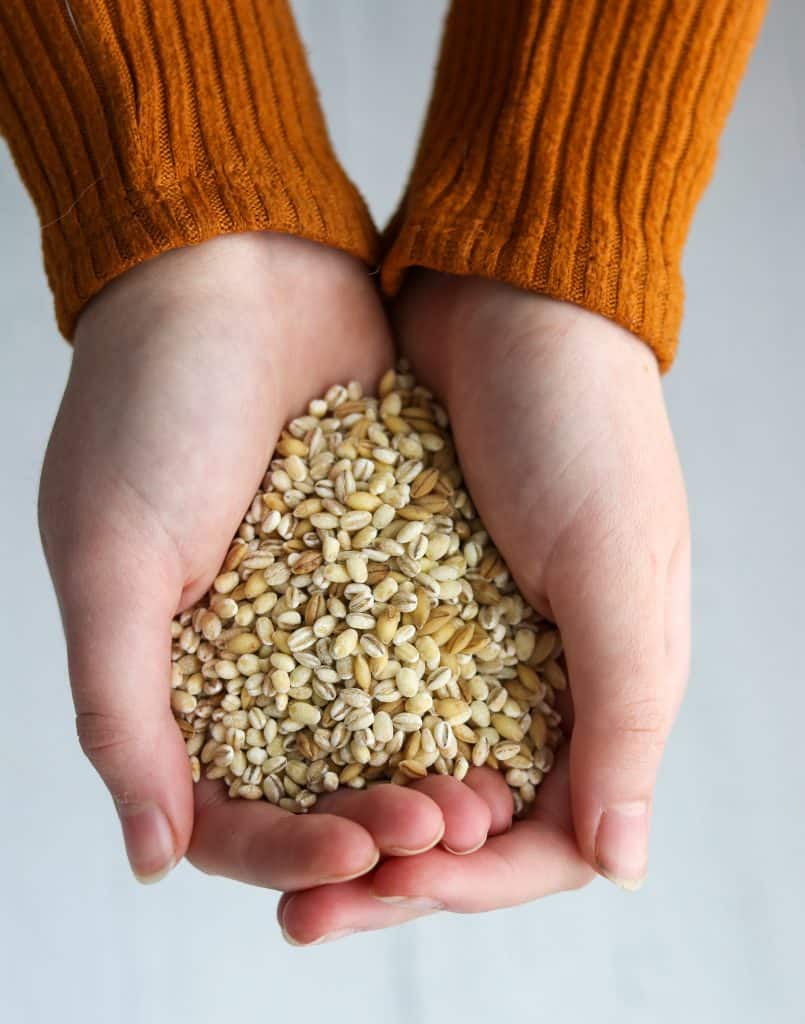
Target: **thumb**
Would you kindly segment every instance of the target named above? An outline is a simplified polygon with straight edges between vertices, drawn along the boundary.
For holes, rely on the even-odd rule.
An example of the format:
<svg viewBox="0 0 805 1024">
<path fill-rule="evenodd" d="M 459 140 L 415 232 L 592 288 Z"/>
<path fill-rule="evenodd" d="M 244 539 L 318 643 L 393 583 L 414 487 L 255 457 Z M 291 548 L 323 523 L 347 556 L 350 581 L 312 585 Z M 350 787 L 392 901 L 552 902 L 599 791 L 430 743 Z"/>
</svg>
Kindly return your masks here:
<svg viewBox="0 0 805 1024">
<path fill-rule="evenodd" d="M 576 553 L 572 565 L 585 567 L 582 577 L 572 571 L 556 576 L 565 580 L 550 599 L 563 636 L 575 715 L 570 752 L 571 795 L 574 823 L 580 850 L 593 867 L 626 890 L 639 888 L 647 872 L 649 831 L 652 797 L 660 759 L 684 690 L 688 656 L 688 542 L 682 542 L 668 558 L 622 542 L 610 542 L 603 551 Z"/>
<path fill-rule="evenodd" d="M 156 564 L 130 560 L 120 554 L 119 541 L 115 549 L 70 555 L 54 574 L 67 640 L 69 668 L 81 747 L 111 792 L 121 821 L 128 857 L 135 876 L 142 882 L 158 881 L 181 858 L 188 844 L 193 822 L 192 786 L 185 747 L 171 712 L 169 699 L 170 623 L 180 589 L 170 577 L 167 560 Z"/>
</svg>

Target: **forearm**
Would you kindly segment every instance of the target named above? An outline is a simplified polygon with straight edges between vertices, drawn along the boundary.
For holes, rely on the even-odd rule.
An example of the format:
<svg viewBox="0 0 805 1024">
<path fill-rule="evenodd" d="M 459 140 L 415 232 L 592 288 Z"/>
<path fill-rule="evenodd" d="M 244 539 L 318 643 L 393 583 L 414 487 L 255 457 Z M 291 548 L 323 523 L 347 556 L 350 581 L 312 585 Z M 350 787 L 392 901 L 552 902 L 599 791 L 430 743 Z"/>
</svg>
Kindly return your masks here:
<svg viewBox="0 0 805 1024">
<path fill-rule="evenodd" d="M 447 272 L 488 277 L 579 304 L 618 322 L 650 344 L 664 369 L 672 362 L 682 310 L 681 251 L 697 201 L 711 173 L 719 136 L 765 10 L 765 0 L 518 0 L 501 5 L 491 0 L 455 0 L 448 17 L 431 105 L 407 193 L 388 234 L 391 243 L 383 270 L 384 288 L 394 293 L 407 266 L 420 265 Z"/>
<path fill-rule="evenodd" d="M 333 153 L 290 11 L 284 0 L 236 0 L 223 4 L 203 0 L 71 0 L 69 7 L 60 0 L 9 0 L 0 9 L 0 126 L 40 216 L 46 270 L 54 292 L 59 329 L 70 338 L 78 314 L 89 299 L 118 274 L 157 253 L 226 233 L 266 229 L 298 235 L 342 249 L 370 262 L 376 258 L 374 230 L 366 208 Z"/>
</svg>

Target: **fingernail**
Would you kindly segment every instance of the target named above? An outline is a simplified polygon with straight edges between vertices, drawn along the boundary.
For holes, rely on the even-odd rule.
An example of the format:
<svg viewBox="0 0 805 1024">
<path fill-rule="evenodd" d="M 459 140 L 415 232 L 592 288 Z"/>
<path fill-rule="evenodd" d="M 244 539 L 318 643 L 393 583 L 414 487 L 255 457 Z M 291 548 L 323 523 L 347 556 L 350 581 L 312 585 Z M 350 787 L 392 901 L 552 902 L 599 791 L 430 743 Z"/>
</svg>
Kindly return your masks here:
<svg viewBox="0 0 805 1024">
<path fill-rule="evenodd" d="M 278 904 L 277 912 L 282 935 L 285 941 L 291 946 L 309 946 L 321 944 L 343 938 L 360 931 L 362 929 L 346 928 L 327 933 L 317 939 L 307 942 L 301 942 L 290 935 L 285 926 L 285 919 L 295 894 L 291 893 L 282 896 Z"/>
<path fill-rule="evenodd" d="M 347 928 L 331 932 L 309 942 L 301 942 L 293 938 L 283 927 L 282 932 L 283 937 L 287 943 L 293 946 L 300 946 L 304 947 L 322 944 L 346 937 L 357 933 L 360 929 Z"/>
<path fill-rule="evenodd" d="M 376 896 L 375 898 L 384 903 L 392 904 L 402 909 L 423 912 L 432 912 L 444 909 L 444 905 L 438 901 L 431 898 L 425 897 L 387 896 Z"/>
<path fill-rule="evenodd" d="M 118 802 L 116 806 L 120 817 L 128 856 L 132 871 L 141 884 L 153 884 L 165 877 L 175 865 L 175 854 L 172 830 L 164 813 L 155 803 L 130 803 Z"/>
<path fill-rule="evenodd" d="M 457 850 L 452 848 L 446 844 L 442 843 L 443 848 L 450 853 L 457 856 L 465 856 L 478 851 L 486 842 L 486 837 L 478 843 L 478 844 L 471 848 L 464 850 Z"/>
<path fill-rule="evenodd" d="M 646 875 L 647 866 L 649 819 L 647 803 L 641 801 L 618 804 L 606 809 L 602 815 L 598 828 L 595 850 L 596 862 L 601 873 L 616 885 L 627 891 L 635 891 L 641 887 Z"/>
</svg>

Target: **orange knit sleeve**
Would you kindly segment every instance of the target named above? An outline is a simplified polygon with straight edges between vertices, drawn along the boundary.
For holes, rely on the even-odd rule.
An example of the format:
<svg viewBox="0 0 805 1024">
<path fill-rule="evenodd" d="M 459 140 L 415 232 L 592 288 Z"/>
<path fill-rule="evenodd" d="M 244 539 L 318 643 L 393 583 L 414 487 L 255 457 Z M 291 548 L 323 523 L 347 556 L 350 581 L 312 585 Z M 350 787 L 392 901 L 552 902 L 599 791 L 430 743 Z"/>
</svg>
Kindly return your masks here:
<svg viewBox="0 0 805 1024">
<path fill-rule="evenodd" d="M 377 260 L 375 232 L 365 205 L 339 165 L 330 144 L 304 54 L 286 0 L 4 0 L 0 6 L 0 127 L 39 213 L 46 270 L 53 291 L 59 328 L 69 338 L 83 305 L 108 282 L 126 269 L 162 251 L 199 242 L 222 233 L 266 229 L 291 233 L 343 249 L 372 264 Z"/>
<path fill-rule="evenodd" d="M 627 327 L 651 346 L 664 370 L 673 360 L 682 310 L 681 252 L 694 209 L 714 166 L 718 138 L 765 11 L 763 0 L 481 0 L 454 0 L 446 24 L 434 90 L 416 161 L 404 199 L 387 232 L 389 243 L 382 272 L 383 289 L 393 295 L 409 265 L 493 278 L 587 307 Z"/>
</svg>

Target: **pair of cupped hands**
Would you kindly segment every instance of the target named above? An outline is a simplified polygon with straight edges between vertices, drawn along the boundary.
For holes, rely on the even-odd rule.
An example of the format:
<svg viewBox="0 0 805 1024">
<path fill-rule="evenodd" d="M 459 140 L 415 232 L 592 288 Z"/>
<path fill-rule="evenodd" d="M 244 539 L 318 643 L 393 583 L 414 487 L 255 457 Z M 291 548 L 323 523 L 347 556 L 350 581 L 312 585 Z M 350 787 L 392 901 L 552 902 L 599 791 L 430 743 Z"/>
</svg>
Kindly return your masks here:
<svg viewBox="0 0 805 1024">
<path fill-rule="evenodd" d="M 622 327 L 584 309 L 494 282 L 414 270 L 387 311 L 366 268 L 350 256 L 304 240 L 264 232 L 226 236 L 159 256 L 125 273 L 94 298 L 79 318 L 70 376 L 45 459 L 40 496 L 41 533 L 63 616 L 80 743 L 116 801 L 132 869 L 142 881 L 158 880 L 184 855 L 201 870 L 284 892 L 277 911 L 286 939 L 305 944 L 396 924 L 433 911 L 476 912 L 504 907 L 586 884 L 599 872 L 626 888 L 636 888 L 645 876 L 652 794 L 658 762 L 685 685 L 689 642 L 689 538 L 685 495 L 654 354 Z M 309 815 L 296 816 L 267 803 L 229 800 L 221 782 L 191 783 L 186 751 L 169 706 L 170 620 L 205 594 L 258 485 L 283 424 L 332 384 L 358 378 L 369 392 L 395 359 L 395 348 L 446 406 L 472 499 L 527 600 L 562 630 L 574 705 L 563 710 L 573 732 L 525 819 L 513 821 L 511 796 L 501 775 L 473 768 L 464 781 L 433 775 L 405 788 L 389 785 L 325 795 Z"/>
</svg>

